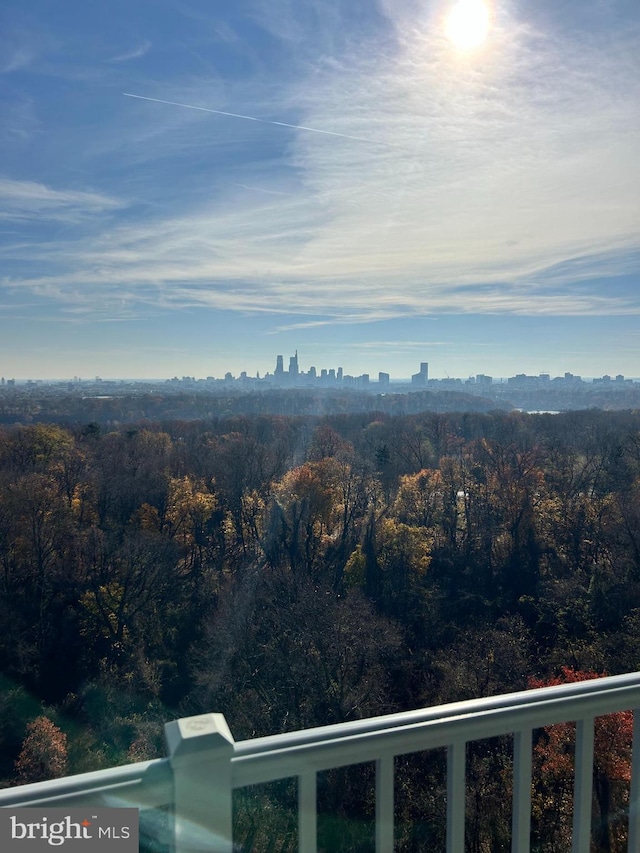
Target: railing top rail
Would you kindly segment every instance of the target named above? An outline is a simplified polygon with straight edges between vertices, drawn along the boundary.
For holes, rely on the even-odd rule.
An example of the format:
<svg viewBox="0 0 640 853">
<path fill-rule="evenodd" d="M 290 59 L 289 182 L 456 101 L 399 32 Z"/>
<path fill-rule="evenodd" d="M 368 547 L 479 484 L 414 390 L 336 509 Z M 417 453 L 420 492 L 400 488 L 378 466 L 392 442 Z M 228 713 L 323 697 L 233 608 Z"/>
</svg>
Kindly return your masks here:
<svg viewBox="0 0 640 853">
<path fill-rule="evenodd" d="M 227 738 L 232 748 L 232 787 L 241 787 L 295 775 L 307 769 L 324 769 L 369 761 L 379 757 L 406 754 L 454 743 L 461 743 L 632 708 L 640 707 L 640 673 L 631 673 L 459 702 L 406 712 L 232 743 L 231 735 Z M 0 790 L 0 807 L 30 804 L 48 804 L 91 797 L 124 799 L 146 805 L 165 805 L 172 800 L 172 774 L 170 758 L 164 758 L 49 781 Z"/>
<path fill-rule="evenodd" d="M 162 758 L 127 765 L 8 788 L 0 790 L 0 807 L 5 807 L 75 798 L 90 795 L 102 795 L 133 787 L 138 788 L 145 785 L 158 787 L 159 791 L 166 791 L 165 804 L 171 801 L 171 774 L 169 758 Z"/>
<path fill-rule="evenodd" d="M 520 691 L 511 693 L 473 699 L 369 718 L 235 742 L 235 756 L 254 755 L 286 747 L 316 744 L 322 741 L 396 728 L 418 723 L 506 708 L 514 708 L 521 705 L 553 699 L 562 699 L 611 691 L 618 688 L 640 686 L 640 672 L 631 673 Z"/>
<path fill-rule="evenodd" d="M 400 755 L 444 746 L 456 742 L 460 743 L 494 737 L 562 722 L 603 715 L 640 706 L 640 680 L 636 678 L 635 683 L 616 686 L 610 681 L 605 690 L 575 691 L 528 691 L 532 701 L 509 704 L 500 703 L 497 707 L 470 708 L 468 703 L 455 703 L 463 708 L 461 713 L 433 717 L 396 726 L 348 733 L 341 727 L 334 727 L 336 736 L 303 743 L 283 739 L 270 750 L 253 753 L 244 748 L 247 742 L 239 744 L 232 762 L 234 787 L 242 787 L 297 775 L 305 769 L 319 770 L 371 761 L 383 755 Z"/>
</svg>

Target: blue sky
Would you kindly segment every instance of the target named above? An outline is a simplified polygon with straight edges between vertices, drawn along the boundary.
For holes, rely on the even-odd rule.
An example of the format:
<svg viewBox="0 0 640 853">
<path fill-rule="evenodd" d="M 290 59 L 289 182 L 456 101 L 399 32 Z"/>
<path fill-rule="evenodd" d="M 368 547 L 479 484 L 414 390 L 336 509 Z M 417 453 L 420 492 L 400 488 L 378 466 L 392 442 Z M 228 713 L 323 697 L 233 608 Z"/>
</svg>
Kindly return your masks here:
<svg viewBox="0 0 640 853">
<path fill-rule="evenodd" d="M 200 376 L 273 370 L 276 354 L 299 350 L 301 368 L 343 366 L 346 372 L 408 376 L 426 359 L 432 376 L 541 372 L 640 376 L 640 7 L 638 0 L 497 0 L 489 4 L 491 28 L 481 47 L 462 51 L 446 35 L 448 0 L 148 0 L 111 0 L 107 5 L 78 0 L 5 0 L 0 9 L 0 373 L 19 378 Z"/>
</svg>

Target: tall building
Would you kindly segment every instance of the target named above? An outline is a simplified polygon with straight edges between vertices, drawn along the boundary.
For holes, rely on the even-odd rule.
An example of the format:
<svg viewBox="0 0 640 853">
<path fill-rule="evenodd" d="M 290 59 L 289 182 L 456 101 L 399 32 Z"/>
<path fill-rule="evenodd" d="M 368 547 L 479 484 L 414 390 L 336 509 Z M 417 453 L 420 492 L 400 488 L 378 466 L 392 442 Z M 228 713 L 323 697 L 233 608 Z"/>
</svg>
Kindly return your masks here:
<svg viewBox="0 0 640 853">
<path fill-rule="evenodd" d="M 297 378 L 299 374 L 298 359 L 298 354 L 296 349 L 295 355 L 290 357 L 289 368 L 289 374 L 291 379 Z"/>
<path fill-rule="evenodd" d="M 275 371 L 275 377 L 280 377 L 284 374 L 283 359 L 283 355 L 277 355 L 277 361 Z"/>
<path fill-rule="evenodd" d="M 428 378 L 428 362 L 424 362 L 420 364 L 420 369 L 419 373 L 412 375 L 411 383 L 415 386 L 423 386 L 427 384 Z"/>
</svg>

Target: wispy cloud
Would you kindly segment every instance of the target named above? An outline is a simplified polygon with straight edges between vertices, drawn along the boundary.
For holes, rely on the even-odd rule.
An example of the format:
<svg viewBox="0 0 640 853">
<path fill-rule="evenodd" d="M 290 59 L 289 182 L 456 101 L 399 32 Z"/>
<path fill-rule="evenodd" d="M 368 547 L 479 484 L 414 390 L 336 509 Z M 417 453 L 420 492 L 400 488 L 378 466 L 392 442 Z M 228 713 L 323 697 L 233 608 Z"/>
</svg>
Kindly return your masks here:
<svg viewBox="0 0 640 853">
<path fill-rule="evenodd" d="M 425 340 L 421 341 L 401 340 L 370 340 L 365 341 L 350 342 L 342 345 L 343 348 L 350 349 L 367 353 L 387 353 L 402 354 L 407 353 L 412 355 L 416 352 L 425 352 L 434 347 L 451 347 L 455 343 L 451 340 Z"/>
<path fill-rule="evenodd" d="M 124 96 L 171 106 L 179 107 L 232 118 L 261 123 L 290 129 L 323 134 L 362 142 L 375 143 L 374 140 L 330 130 L 279 121 L 214 109 L 196 105 L 177 102 L 130 93 L 122 92 Z"/>
<path fill-rule="evenodd" d="M 295 195 L 294 193 L 286 192 L 279 190 L 268 189 L 268 188 L 238 183 L 234 185 L 243 189 L 255 192 L 265 193 L 269 195 L 284 196 L 290 196 Z"/>
<path fill-rule="evenodd" d="M 3 60 L 0 60 L 0 73 L 7 74 L 27 68 L 31 63 L 35 57 L 35 52 L 23 47 L 18 47 L 7 52 Z"/>
<path fill-rule="evenodd" d="M 22 146 L 36 135 L 42 131 L 42 123 L 37 116 L 33 99 L 19 94 L 13 97 L 6 98 L 3 105 L 3 121 L 0 130 L 0 143 L 6 144 L 10 147 Z"/>
<path fill-rule="evenodd" d="M 13 75 L 19 72 L 34 70 L 43 56 L 54 49 L 58 44 L 57 34 L 52 33 L 52 29 L 41 23 L 38 16 L 31 11 L 30 4 L 17 4 L 12 8 L 5 3 L 1 9 L 0 36 L 0 74 Z M 9 76 L 5 84 L 10 85 L 13 81 Z"/>
<path fill-rule="evenodd" d="M 125 51 L 109 58 L 107 61 L 113 63 L 122 63 L 134 60 L 140 58 L 148 53 L 152 45 L 150 41 L 146 40 L 137 47 L 127 51 Z"/>
<path fill-rule="evenodd" d="M 109 211 L 123 206 L 121 202 L 103 194 L 83 191 L 65 190 L 56 190 L 43 184 L 32 181 L 21 181 L 0 177 L 0 203 L 3 208 L 3 214 L 10 219 L 53 218 L 75 218 L 80 215 L 86 215 Z"/>
</svg>

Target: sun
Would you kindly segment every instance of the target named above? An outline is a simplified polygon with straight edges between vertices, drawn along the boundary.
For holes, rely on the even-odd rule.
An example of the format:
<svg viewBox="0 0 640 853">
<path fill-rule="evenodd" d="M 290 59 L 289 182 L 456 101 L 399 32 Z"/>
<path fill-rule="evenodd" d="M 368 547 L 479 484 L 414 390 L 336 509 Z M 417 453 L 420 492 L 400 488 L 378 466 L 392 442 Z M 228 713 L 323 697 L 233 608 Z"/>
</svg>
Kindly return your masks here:
<svg viewBox="0 0 640 853">
<path fill-rule="evenodd" d="M 488 34 L 490 17 L 487 4 L 481 0 L 458 0 L 453 7 L 446 20 L 446 34 L 455 46 L 461 50 L 471 50 L 480 46 L 485 40 Z"/>
</svg>

